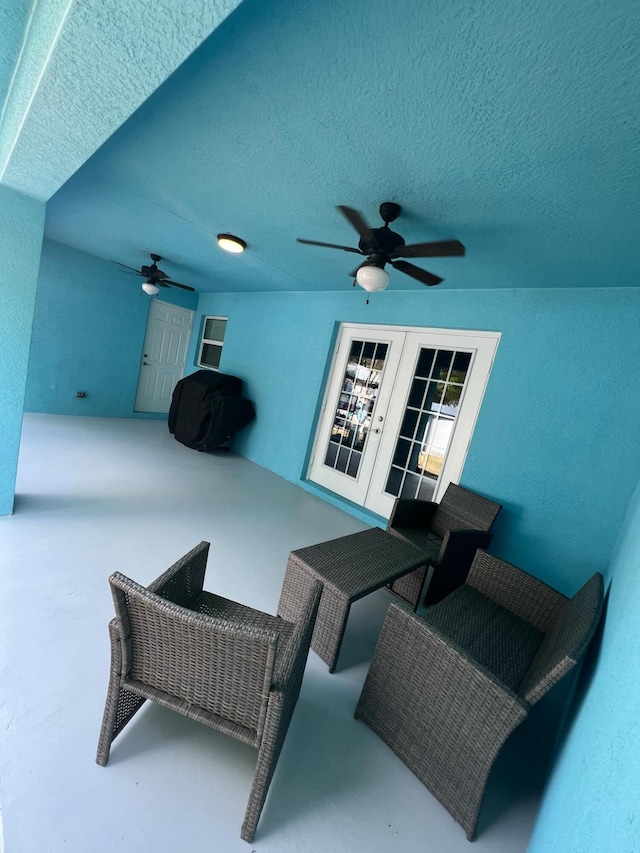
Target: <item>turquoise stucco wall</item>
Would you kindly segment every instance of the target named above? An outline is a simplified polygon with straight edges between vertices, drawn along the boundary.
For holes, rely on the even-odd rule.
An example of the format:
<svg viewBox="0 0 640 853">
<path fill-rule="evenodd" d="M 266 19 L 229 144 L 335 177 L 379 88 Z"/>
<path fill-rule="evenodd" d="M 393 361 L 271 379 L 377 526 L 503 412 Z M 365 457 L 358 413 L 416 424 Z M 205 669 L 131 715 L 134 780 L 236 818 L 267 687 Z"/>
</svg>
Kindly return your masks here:
<svg viewBox="0 0 640 853">
<path fill-rule="evenodd" d="M 45 208 L 43 204 L 0 185 L 0 453 L 0 515 L 6 515 L 12 512 L 29 352 L 30 340 L 44 223 Z"/>
<path fill-rule="evenodd" d="M 394 292 L 375 294 L 367 306 L 361 289 L 335 294 L 274 293 L 210 294 L 200 296 L 199 314 L 221 314 L 229 317 L 221 370 L 244 377 L 247 395 L 255 401 L 258 420 L 237 436 L 233 447 L 251 459 L 296 483 L 304 476 L 304 466 L 336 321 L 501 331 L 502 337 L 461 482 L 499 500 L 504 505 L 492 549 L 571 594 L 595 571 L 605 568 L 640 473 L 640 446 L 636 437 L 640 416 L 640 380 L 634 367 L 640 357 L 640 289 L 578 289 Z M 195 335 L 187 363 L 194 370 Z"/>
<path fill-rule="evenodd" d="M 546 792 L 529 848 L 529 853 L 548 853 L 552 851 L 571 853 L 635 853 L 640 850 L 640 799 L 638 795 L 638 776 L 640 765 L 640 727 L 637 710 L 640 679 L 640 488 L 639 484 L 611 561 L 610 570 L 613 578 L 602 640 L 594 671 L 557 760 Z"/>
<path fill-rule="evenodd" d="M 116 417 L 132 417 L 150 298 L 142 292 L 139 278 L 122 272 L 113 264 L 50 240 L 44 240 L 34 317 L 32 342 L 24 409 L 29 412 Z M 168 288 L 159 298 L 193 310 L 197 303 L 197 295 Z M 86 398 L 76 398 L 76 391 L 86 391 Z"/>
</svg>

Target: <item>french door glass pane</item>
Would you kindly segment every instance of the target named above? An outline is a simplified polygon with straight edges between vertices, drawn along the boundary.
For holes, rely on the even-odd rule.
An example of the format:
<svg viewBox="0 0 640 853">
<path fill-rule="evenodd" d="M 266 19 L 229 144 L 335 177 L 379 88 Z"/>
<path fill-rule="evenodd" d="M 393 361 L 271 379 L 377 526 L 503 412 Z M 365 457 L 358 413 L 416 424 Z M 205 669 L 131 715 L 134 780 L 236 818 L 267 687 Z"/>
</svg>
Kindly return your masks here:
<svg viewBox="0 0 640 853">
<path fill-rule="evenodd" d="M 353 340 L 341 386 L 341 391 L 334 416 L 331 433 L 325 453 L 324 464 L 353 478 L 357 477 L 363 452 L 365 448 L 371 424 L 371 415 L 375 404 L 388 350 L 388 344 L 359 340 Z"/>
<path fill-rule="evenodd" d="M 419 354 L 385 488 L 386 493 L 396 497 L 432 500 L 451 439 L 458 410 L 471 359 L 471 352 L 422 348 Z"/>
</svg>

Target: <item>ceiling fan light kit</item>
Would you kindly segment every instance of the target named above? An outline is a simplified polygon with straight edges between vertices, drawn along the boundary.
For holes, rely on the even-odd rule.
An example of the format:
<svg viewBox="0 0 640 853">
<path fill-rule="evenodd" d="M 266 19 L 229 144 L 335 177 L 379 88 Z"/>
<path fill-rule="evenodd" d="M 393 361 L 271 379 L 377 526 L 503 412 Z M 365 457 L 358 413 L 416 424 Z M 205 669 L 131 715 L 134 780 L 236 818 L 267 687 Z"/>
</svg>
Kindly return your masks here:
<svg viewBox="0 0 640 853">
<path fill-rule="evenodd" d="M 152 265 L 143 265 L 140 270 L 128 266 L 119 262 L 114 261 L 118 266 L 123 267 L 122 271 L 126 271 L 142 277 L 146 280 L 141 285 L 143 291 L 151 296 L 156 296 L 159 292 L 159 288 L 163 287 L 167 288 L 171 286 L 176 287 L 191 292 L 195 292 L 195 288 L 174 281 L 169 278 L 166 273 L 158 268 L 157 263 L 162 260 L 161 256 L 151 253 Z"/>
<path fill-rule="evenodd" d="M 158 286 L 154 284 L 151 280 L 146 280 L 142 285 L 142 290 L 150 296 L 154 296 L 158 295 L 159 291 Z"/>
<path fill-rule="evenodd" d="M 247 243 L 239 237 L 226 233 L 217 234 L 217 241 L 219 246 L 224 250 L 231 253 L 241 253 L 247 248 Z"/>
<path fill-rule="evenodd" d="M 428 286 L 438 285 L 443 279 L 403 259 L 406 258 L 449 257 L 465 255 L 465 247 L 458 240 L 450 240 L 407 245 L 403 237 L 389 228 L 389 223 L 395 221 L 401 213 L 402 207 L 394 202 L 383 202 L 379 209 L 384 225 L 379 228 L 370 228 L 360 213 L 355 209 L 342 205 L 336 207 L 359 234 L 360 238 L 357 248 L 305 239 L 297 238 L 300 243 L 328 248 L 337 249 L 366 256 L 366 260 L 349 275 L 362 287 L 369 292 L 384 290 L 389 282 L 389 273 L 384 269 L 387 263 L 396 269 Z"/>
<path fill-rule="evenodd" d="M 390 278 L 389 273 L 382 267 L 371 264 L 367 264 L 359 267 L 356 273 L 356 281 L 362 288 L 368 292 L 375 292 L 383 290 L 388 286 Z"/>
</svg>

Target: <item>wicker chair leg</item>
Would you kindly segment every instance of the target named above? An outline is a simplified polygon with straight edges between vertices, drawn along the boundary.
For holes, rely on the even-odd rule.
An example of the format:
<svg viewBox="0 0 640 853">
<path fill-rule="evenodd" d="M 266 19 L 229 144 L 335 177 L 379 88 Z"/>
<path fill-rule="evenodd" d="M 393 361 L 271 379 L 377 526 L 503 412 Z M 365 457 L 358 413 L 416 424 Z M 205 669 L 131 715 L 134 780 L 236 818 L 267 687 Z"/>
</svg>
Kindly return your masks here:
<svg viewBox="0 0 640 853">
<path fill-rule="evenodd" d="M 283 708 L 284 702 L 282 694 L 274 694 L 270 701 L 261 746 L 258 753 L 257 763 L 252 786 L 241 831 L 241 838 L 249 843 L 253 841 L 256 829 L 284 741 L 293 709 L 286 715 Z"/>
<path fill-rule="evenodd" d="M 111 662 L 109 683 L 96 757 L 96 762 L 102 766 L 106 766 L 109 758 L 110 748 L 113 741 L 139 709 L 145 703 L 146 699 L 121 687 L 122 667 L 122 656 L 119 635 L 115 620 L 109 623 L 109 630 L 111 642 Z"/>
</svg>

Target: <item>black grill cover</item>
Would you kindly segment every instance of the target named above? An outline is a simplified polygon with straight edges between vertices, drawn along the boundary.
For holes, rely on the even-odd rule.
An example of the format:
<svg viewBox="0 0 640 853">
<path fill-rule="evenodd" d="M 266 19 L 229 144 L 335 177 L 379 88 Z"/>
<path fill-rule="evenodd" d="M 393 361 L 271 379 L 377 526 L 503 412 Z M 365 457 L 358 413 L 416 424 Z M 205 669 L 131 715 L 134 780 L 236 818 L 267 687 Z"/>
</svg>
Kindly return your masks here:
<svg viewBox="0 0 640 853">
<path fill-rule="evenodd" d="M 249 423 L 255 416 L 255 410 L 252 402 L 241 396 L 243 383 L 238 377 L 207 370 L 200 370 L 178 381 L 174 390 L 168 417 L 168 428 L 177 440 L 189 447 L 199 450 L 212 450 L 221 446 L 228 446 L 234 434 Z"/>
</svg>

